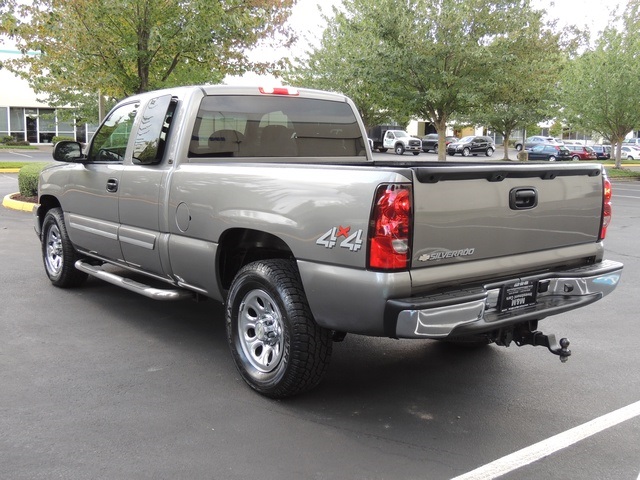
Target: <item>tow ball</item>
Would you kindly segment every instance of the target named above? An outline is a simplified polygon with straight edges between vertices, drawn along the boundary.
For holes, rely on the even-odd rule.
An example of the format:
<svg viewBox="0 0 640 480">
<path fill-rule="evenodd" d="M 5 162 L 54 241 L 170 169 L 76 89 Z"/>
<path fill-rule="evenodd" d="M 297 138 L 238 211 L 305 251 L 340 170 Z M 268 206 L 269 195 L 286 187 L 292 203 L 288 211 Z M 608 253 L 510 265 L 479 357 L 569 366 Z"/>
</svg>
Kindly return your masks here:
<svg viewBox="0 0 640 480">
<path fill-rule="evenodd" d="M 519 346 L 527 345 L 538 346 L 546 346 L 550 352 L 560 357 L 561 362 L 566 362 L 571 354 L 571 350 L 568 349 L 570 343 L 567 338 L 561 338 L 558 343 L 554 334 L 547 335 L 537 331 L 523 333 L 520 338 L 514 339 L 514 342 Z"/>
<path fill-rule="evenodd" d="M 554 334 L 547 335 L 534 329 L 537 327 L 537 322 L 531 322 L 527 324 L 520 325 L 511 330 L 504 330 L 499 332 L 495 340 L 498 345 L 507 346 L 513 341 L 518 346 L 530 345 L 535 346 L 546 346 L 550 352 L 560 357 L 561 362 L 565 363 L 572 352 L 568 349 L 570 343 L 567 338 L 561 338 L 558 343 Z"/>
</svg>

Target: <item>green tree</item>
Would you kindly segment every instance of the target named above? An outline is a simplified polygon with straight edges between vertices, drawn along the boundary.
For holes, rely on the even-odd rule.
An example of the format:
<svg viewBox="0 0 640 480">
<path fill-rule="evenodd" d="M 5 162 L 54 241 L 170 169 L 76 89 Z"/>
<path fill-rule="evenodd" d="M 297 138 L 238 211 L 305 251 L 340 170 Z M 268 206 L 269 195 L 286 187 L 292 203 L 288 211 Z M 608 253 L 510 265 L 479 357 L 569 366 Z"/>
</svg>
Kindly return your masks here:
<svg viewBox="0 0 640 480">
<path fill-rule="evenodd" d="M 488 58 L 490 75 L 484 77 L 477 87 L 482 99 L 476 105 L 472 105 L 466 116 L 475 123 L 490 126 L 504 137 L 504 158 L 508 159 L 509 138 L 514 130 L 552 118 L 557 115 L 559 98 L 557 92 L 557 82 L 565 61 L 565 48 L 560 33 L 554 33 L 556 25 L 544 23 L 543 12 L 524 7 L 510 25 L 509 31 L 495 38 L 487 48 L 490 52 Z"/>
<path fill-rule="evenodd" d="M 334 7 L 331 16 L 322 15 L 327 24 L 318 46 L 305 52 L 305 56 L 294 59 L 282 73 L 283 78 L 287 83 L 298 86 L 339 92 L 350 97 L 356 105 L 366 127 L 393 122 L 405 126 L 409 121 L 411 116 L 404 105 L 400 104 L 381 86 L 380 75 L 385 75 L 381 68 L 384 58 L 376 24 L 372 23 L 370 13 L 361 2 L 346 1 L 340 9 Z M 368 2 L 374 10 L 378 6 L 373 2 Z"/>
<path fill-rule="evenodd" d="M 615 153 L 616 168 L 621 168 L 621 142 L 629 132 L 640 125 L 640 61 L 640 24 L 638 20 L 640 13 L 640 0 L 629 0 L 625 10 L 621 15 L 612 15 L 605 29 L 596 40 L 594 46 L 572 61 L 563 76 L 561 87 L 568 123 L 579 128 L 597 133 L 617 146 Z"/>
<path fill-rule="evenodd" d="M 95 103 L 98 92 L 112 99 L 120 99 L 133 94 L 164 87 L 186 84 L 219 82 L 228 74 L 237 75 L 249 70 L 265 72 L 275 66 L 262 62 L 250 62 L 246 53 L 259 42 L 276 38 L 284 42 L 292 39 L 284 23 L 290 14 L 294 0 L 67 0 L 33 0 L 27 3 L 17 0 L 9 0 L 2 3 L 2 32 L 12 37 L 23 54 L 18 60 L 4 64 L 27 79 L 36 93 L 45 94 L 49 103 L 54 106 L 70 105 L 78 107 L 88 101 Z"/>
<path fill-rule="evenodd" d="M 453 119 L 464 116 L 473 107 L 486 100 L 480 88 L 484 82 L 491 81 L 491 69 L 497 62 L 492 60 L 493 50 L 489 47 L 499 39 L 508 35 L 531 10 L 530 0 L 410 0 L 404 3 L 393 0 L 343 0 L 342 16 L 338 15 L 330 32 L 323 39 L 323 44 L 312 52 L 302 67 L 308 78 L 321 79 L 328 85 L 353 97 L 362 110 L 373 112 L 390 112 L 407 117 L 419 117 L 433 123 L 439 135 L 439 160 L 446 160 L 445 143 L 446 126 Z M 348 70 L 345 76 L 338 70 L 344 67 Z"/>
</svg>

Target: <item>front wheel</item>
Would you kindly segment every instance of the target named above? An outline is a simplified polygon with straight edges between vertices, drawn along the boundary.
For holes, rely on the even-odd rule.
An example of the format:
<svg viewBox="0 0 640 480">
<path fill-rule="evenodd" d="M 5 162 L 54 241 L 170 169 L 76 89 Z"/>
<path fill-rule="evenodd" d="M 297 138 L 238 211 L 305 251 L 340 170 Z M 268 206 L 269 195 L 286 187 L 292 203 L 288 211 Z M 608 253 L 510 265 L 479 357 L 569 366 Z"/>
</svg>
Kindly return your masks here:
<svg viewBox="0 0 640 480">
<path fill-rule="evenodd" d="M 518 152 L 523 150 L 523 145 L 520 144 L 516 144 L 515 148 Z"/>
<path fill-rule="evenodd" d="M 466 157 L 470 156 L 471 152 L 469 148 L 464 148 L 462 152 L 462 154 L 465 158 Z"/>
<path fill-rule="evenodd" d="M 53 208 L 47 212 L 44 218 L 42 226 L 42 235 L 41 240 L 43 261 L 46 273 L 53 285 L 64 288 L 76 287 L 82 284 L 87 278 L 87 274 L 76 269 L 74 264 L 80 258 L 74 248 L 69 238 L 64 220 L 63 211 L 59 208 Z"/>
<path fill-rule="evenodd" d="M 399 144 L 395 146 L 395 152 L 397 155 L 401 155 L 403 154 L 405 150 L 403 145 L 401 144 Z"/>
<path fill-rule="evenodd" d="M 332 349 L 331 331 L 318 326 L 311 313 L 295 263 L 289 260 L 275 259 L 254 262 L 243 267 L 236 276 L 231 286 L 226 304 L 226 322 L 227 338 L 236 367 L 247 384 L 259 393 L 272 398 L 281 398 L 304 392 L 316 386 L 322 379 L 328 367 Z"/>
</svg>

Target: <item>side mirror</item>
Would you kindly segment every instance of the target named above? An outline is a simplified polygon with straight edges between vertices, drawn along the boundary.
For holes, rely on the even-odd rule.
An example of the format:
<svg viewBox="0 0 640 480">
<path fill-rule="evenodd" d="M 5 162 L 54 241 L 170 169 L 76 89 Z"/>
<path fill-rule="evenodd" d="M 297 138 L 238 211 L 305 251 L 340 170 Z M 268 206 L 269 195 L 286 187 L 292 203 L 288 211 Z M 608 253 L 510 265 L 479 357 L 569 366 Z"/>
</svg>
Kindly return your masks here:
<svg viewBox="0 0 640 480">
<path fill-rule="evenodd" d="M 68 162 L 75 162 L 79 160 L 83 159 L 81 143 L 73 141 L 60 141 L 55 144 L 54 149 L 52 154 L 54 159 L 57 161 Z"/>
</svg>

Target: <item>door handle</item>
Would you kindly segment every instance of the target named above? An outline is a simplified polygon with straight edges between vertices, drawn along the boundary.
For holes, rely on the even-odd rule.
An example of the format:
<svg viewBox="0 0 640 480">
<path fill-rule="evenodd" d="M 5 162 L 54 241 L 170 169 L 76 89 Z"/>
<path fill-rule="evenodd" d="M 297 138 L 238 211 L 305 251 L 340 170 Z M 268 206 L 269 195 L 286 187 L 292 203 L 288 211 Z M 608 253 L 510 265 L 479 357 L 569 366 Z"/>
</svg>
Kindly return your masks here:
<svg viewBox="0 0 640 480">
<path fill-rule="evenodd" d="M 110 178 L 107 182 L 106 189 L 109 192 L 113 193 L 117 192 L 118 188 L 118 180 L 114 178 Z"/>
<path fill-rule="evenodd" d="M 516 210 L 532 209 L 536 207 L 538 203 L 538 194 L 536 189 L 532 187 L 526 187 L 522 188 L 515 188 L 510 191 L 509 201 L 511 209 Z"/>
</svg>

